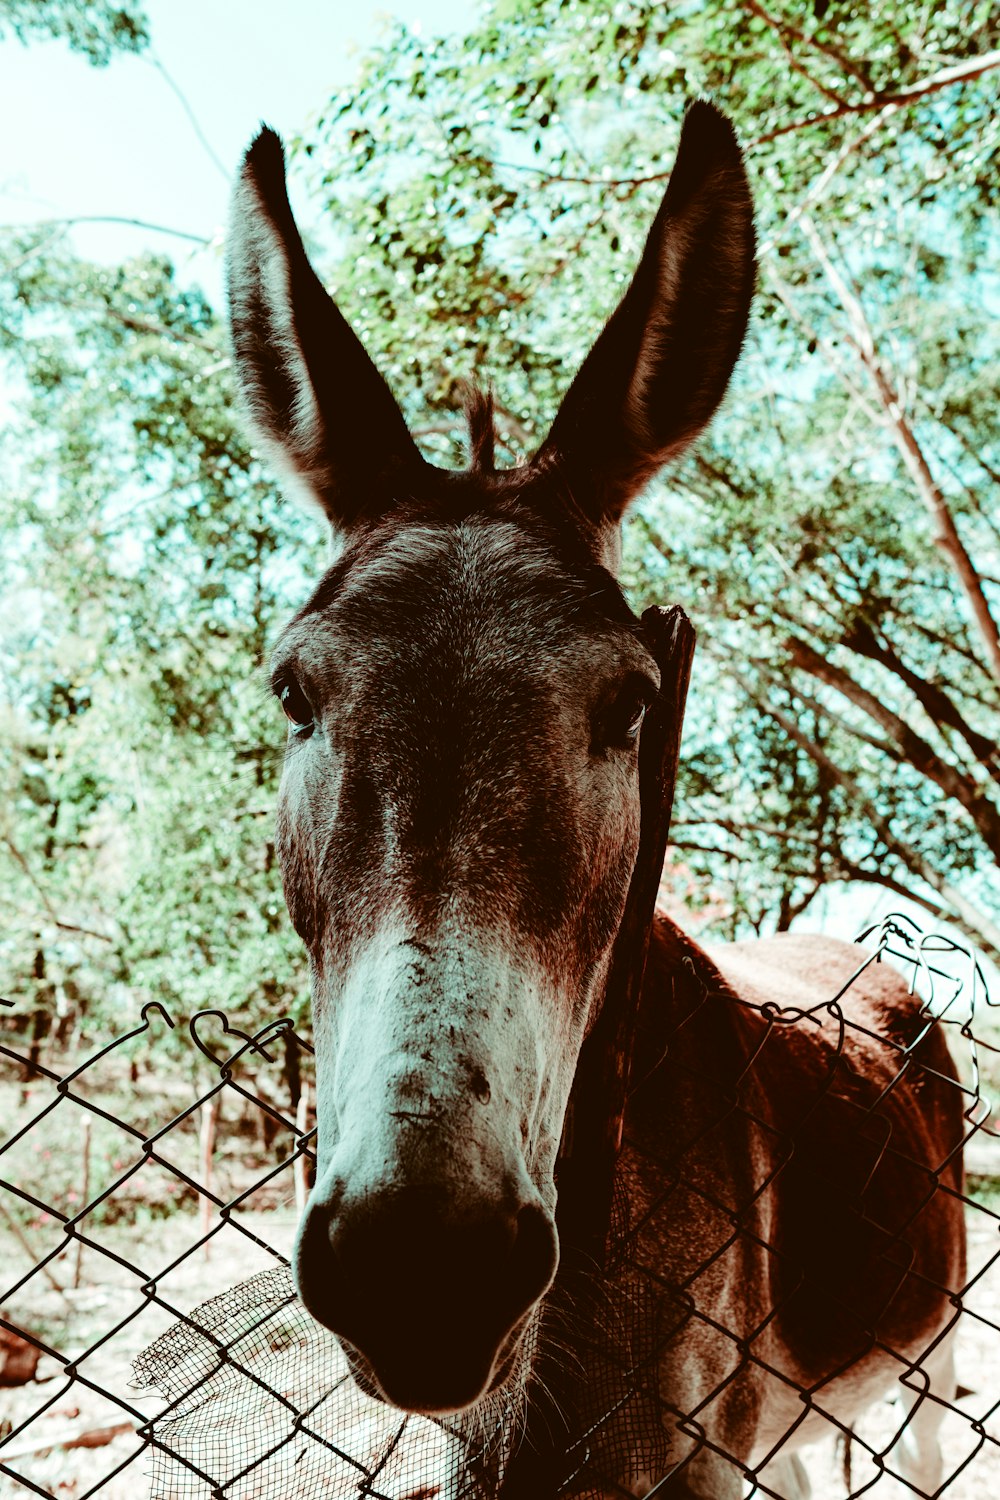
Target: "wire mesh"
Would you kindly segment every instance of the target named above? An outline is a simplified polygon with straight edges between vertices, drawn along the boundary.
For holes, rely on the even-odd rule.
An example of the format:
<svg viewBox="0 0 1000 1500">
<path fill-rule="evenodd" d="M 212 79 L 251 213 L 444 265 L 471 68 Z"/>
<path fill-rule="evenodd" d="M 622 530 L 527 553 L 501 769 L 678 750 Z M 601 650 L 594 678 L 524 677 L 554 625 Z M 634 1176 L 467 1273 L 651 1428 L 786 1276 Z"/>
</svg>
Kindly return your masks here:
<svg viewBox="0 0 1000 1500">
<path fill-rule="evenodd" d="M 279 1065 L 295 1034 L 286 1020 L 248 1037 L 217 1011 L 195 1017 L 184 1040 L 188 1082 L 141 1091 L 130 1083 L 134 1050 L 163 1045 L 171 1020 L 159 1005 L 145 1007 L 140 1024 L 66 1072 L 26 1053 L 17 1016 L 6 1015 L 4 1098 L 12 1102 L 13 1127 L 0 1145 L 0 1231 L 6 1242 L 0 1293 L 0 1494 L 138 1500 L 309 1500 L 330 1495 L 399 1500 L 697 1494 L 695 1471 L 718 1472 L 717 1494 L 783 1497 L 835 1497 L 890 1492 L 965 1498 L 1000 1492 L 999 1156 L 983 1085 L 995 1054 L 985 973 L 970 950 L 895 915 L 867 933 L 852 982 L 808 1009 L 714 993 L 695 978 L 644 1039 L 633 1081 L 604 1269 L 570 1264 L 547 1301 L 537 1327 L 533 1375 L 469 1416 L 438 1422 L 408 1416 L 363 1397 L 349 1377 L 336 1340 L 309 1317 L 296 1297 L 287 1257 L 315 1134 L 282 1098 Z M 785 1228 L 767 1216 L 783 1173 L 810 1175 L 815 1213 L 844 1209 L 841 1174 L 862 1164 L 848 1212 L 879 1235 L 868 1281 L 845 1299 L 833 1259 L 803 1269 Z M 885 1310 L 915 1276 L 933 1280 L 934 1268 L 912 1259 L 922 1213 L 943 1198 L 960 1206 L 969 1242 L 969 1269 L 941 1290 L 945 1309 L 914 1353 L 887 1337 Z M 797 1112 L 760 1098 L 770 1048 L 820 1028 L 830 1034 L 829 1069 Z M 886 959 L 902 971 L 916 999 L 905 1036 L 851 1003 L 858 976 Z M 821 1379 L 800 1379 L 786 1356 L 805 1279 L 829 1293 L 818 1302 L 834 1354 Z M 889 1372 L 858 1418 L 846 1417 L 830 1394 L 860 1343 L 877 1347 Z M 731 1058 L 682 1044 L 720 1006 L 754 1017 L 754 1048 Z M 670 1092 L 700 1101 L 697 1127 L 658 1148 L 641 1126 L 646 1101 Z M 752 1180 L 724 1182 L 706 1168 L 706 1142 L 715 1132 L 763 1142 Z M 885 1123 L 945 1110 L 959 1123 L 953 1148 L 931 1159 Z M 741 1425 L 721 1418 L 754 1392 L 782 1417 L 755 1453 L 742 1452 L 723 1438 Z M 918 1173 L 921 1188 L 897 1222 L 870 1196 L 889 1169 Z M 771 1304 L 731 1273 L 741 1254 L 747 1263 L 796 1268 Z M 853 1120 L 850 1142 L 825 1158 L 811 1130 L 832 1098 Z M 54 1143 L 84 1136 L 101 1170 L 64 1172 Z M 880 1088 L 865 1092 L 851 1072 L 857 1047 L 881 1057 Z M 958 1076 L 929 1062 L 928 1039 L 948 1032 Z M 225 1123 L 213 1154 L 204 1124 L 220 1106 Z M 703 1364 L 700 1381 L 675 1376 Z M 950 1375 L 955 1347 L 961 1386 Z"/>
</svg>

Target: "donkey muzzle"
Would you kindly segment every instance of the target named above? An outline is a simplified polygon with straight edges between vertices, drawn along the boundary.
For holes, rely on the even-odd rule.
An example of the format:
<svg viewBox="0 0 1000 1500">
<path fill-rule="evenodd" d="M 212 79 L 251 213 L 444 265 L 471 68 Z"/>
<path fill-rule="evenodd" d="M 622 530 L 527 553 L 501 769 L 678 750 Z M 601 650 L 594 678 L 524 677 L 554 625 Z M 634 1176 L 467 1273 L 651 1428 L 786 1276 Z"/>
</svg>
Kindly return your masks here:
<svg viewBox="0 0 1000 1500">
<path fill-rule="evenodd" d="M 446 1189 L 436 1183 L 388 1187 L 333 1204 L 317 1202 L 309 1207 L 296 1245 L 295 1276 L 305 1307 L 344 1343 L 355 1378 L 367 1392 L 407 1411 L 438 1415 L 466 1410 L 506 1375 L 527 1316 L 554 1278 L 558 1255 L 554 1221 L 540 1200 L 456 1205 Z"/>
</svg>

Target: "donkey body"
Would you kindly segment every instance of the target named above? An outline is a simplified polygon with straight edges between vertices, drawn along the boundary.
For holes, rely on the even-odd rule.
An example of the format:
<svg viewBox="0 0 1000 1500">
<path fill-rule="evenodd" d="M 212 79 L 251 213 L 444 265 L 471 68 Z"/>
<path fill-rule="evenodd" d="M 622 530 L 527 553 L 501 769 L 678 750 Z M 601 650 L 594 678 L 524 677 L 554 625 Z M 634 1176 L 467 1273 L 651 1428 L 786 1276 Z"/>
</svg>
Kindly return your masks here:
<svg viewBox="0 0 1000 1500">
<path fill-rule="evenodd" d="M 659 1281 L 657 1362 L 659 1410 L 679 1423 L 655 1458 L 651 1479 L 690 1458 L 676 1478 L 677 1495 L 739 1496 L 734 1459 L 761 1473 L 764 1488 L 792 1500 L 809 1494 L 803 1476 L 787 1458 L 794 1448 L 838 1429 L 847 1434 L 860 1413 L 900 1379 L 905 1408 L 916 1410 L 888 1466 L 929 1495 L 943 1480 L 936 1431 L 955 1392 L 949 1292 L 963 1287 L 965 1270 L 961 1188 L 962 1097 L 940 1028 L 929 1024 L 893 969 L 876 963 L 855 977 L 866 956 L 849 943 L 798 935 L 700 949 L 662 915 L 655 926 L 640 1015 L 637 1052 L 620 1170 L 636 1238 L 635 1261 Z M 627 1482 L 642 1479 L 642 1455 L 635 1454 Z"/>
<path fill-rule="evenodd" d="M 558 1263 L 554 1169 L 578 1053 L 599 1007 L 639 840 L 637 749 L 644 712 L 658 690 L 658 668 L 615 581 L 621 520 L 630 499 L 705 426 L 722 397 L 745 332 L 754 275 L 753 211 L 740 153 L 727 121 L 706 103 L 688 112 L 674 171 L 632 285 L 579 372 L 538 455 L 520 469 L 494 470 L 487 402 L 473 411 L 474 466 L 465 474 L 436 469 L 421 458 L 389 391 L 310 267 L 288 207 L 280 142 L 265 130 L 248 152 L 237 187 L 228 249 L 235 366 L 260 444 L 330 518 L 344 549 L 276 644 L 271 681 L 291 724 L 276 836 L 290 914 L 311 955 L 317 1056 L 318 1174 L 297 1241 L 294 1272 L 305 1306 L 338 1335 L 361 1388 L 406 1410 L 440 1417 L 471 1411 L 525 1381 Z M 846 1031 L 830 1001 L 857 966 L 856 951 L 821 939 L 786 938 L 703 951 L 663 917 L 652 935 L 621 1166 L 637 1258 L 658 1284 L 655 1431 L 614 1437 L 602 1472 L 637 1495 L 675 1469 L 661 1493 L 721 1500 L 741 1493 L 743 1469 L 770 1462 L 776 1494 L 801 1495 L 801 1472 L 777 1450 L 810 1438 L 823 1413 L 845 1424 L 933 1343 L 933 1389 L 948 1398 L 948 1296 L 963 1281 L 962 1209 L 938 1184 L 960 1188 L 961 1120 L 949 1057 L 897 977 L 882 966 L 866 971 L 844 1002 L 854 1022 Z M 907 1461 L 923 1481 L 934 1475 L 933 1419 L 926 1418 Z M 797 1026 L 774 1024 L 782 1006 L 803 1018 Z"/>
</svg>

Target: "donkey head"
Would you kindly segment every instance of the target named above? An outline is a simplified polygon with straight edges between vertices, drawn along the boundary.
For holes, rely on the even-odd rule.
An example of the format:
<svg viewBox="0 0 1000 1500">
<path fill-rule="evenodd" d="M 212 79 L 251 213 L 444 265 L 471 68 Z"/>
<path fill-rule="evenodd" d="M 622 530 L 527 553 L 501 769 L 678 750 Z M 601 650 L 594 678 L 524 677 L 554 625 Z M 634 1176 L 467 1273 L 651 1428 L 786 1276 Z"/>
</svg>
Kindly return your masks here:
<svg viewBox="0 0 1000 1500">
<path fill-rule="evenodd" d="M 657 669 L 614 578 L 623 510 L 652 474 L 696 435 L 719 404 L 744 336 L 754 276 L 751 196 L 731 126 L 707 103 L 690 108 L 671 179 L 631 286 L 577 375 L 540 450 L 525 467 L 495 471 L 488 402 L 472 410 L 473 464 L 468 472 L 441 471 L 423 460 L 387 387 L 309 265 L 289 208 L 280 141 L 265 129 L 242 164 L 229 243 L 229 286 L 236 369 L 259 443 L 322 508 L 343 541 L 342 553 L 276 644 L 271 681 L 290 723 L 276 838 L 288 908 L 311 957 L 318 1082 L 318 1174 L 296 1245 L 295 1276 L 305 1306 L 339 1336 L 362 1388 L 407 1410 L 439 1414 L 465 1409 L 506 1380 L 557 1266 L 554 1166 L 578 1051 L 599 1003 L 639 841 L 637 747 L 644 711 L 658 687 Z"/>
</svg>

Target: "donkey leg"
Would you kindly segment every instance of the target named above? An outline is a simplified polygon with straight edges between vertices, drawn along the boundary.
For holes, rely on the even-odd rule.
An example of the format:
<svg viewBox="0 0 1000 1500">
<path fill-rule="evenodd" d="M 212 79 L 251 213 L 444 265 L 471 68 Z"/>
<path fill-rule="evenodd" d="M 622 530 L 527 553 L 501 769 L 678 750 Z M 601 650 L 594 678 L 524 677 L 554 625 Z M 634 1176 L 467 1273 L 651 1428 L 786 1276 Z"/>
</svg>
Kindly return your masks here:
<svg viewBox="0 0 1000 1500">
<path fill-rule="evenodd" d="M 906 1424 L 888 1456 L 891 1466 L 896 1468 L 907 1483 L 926 1495 L 934 1495 L 941 1486 L 944 1477 L 940 1430 L 949 1403 L 954 1401 L 956 1390 L 954 1354 L 954 1334 L 950 1333 L 927 1359 L 921 1360 L 918 1368 L 926 1375 L 926 1385 L 917 1374 L 912 1383 L 902 1386 L 902 1399 Z"/>
<path fill-rule="evenodd" d="M 667 1476 L 648 1488 L 638 1488 L 637 1494 L 650 1500 L 742 1500 L 746 1490 L 743 1474 L 738 1467 L 717 1455 L 710 1453 L 696 1456 L 675 1473 Z M 788 1500 L 798 1500 L 793 1494 Z"/>
<path fill-rule="evenodd" d="M 780 1454 L 756 1473 L 760 1484 L 762 1496 L 781 1496 L 781 1500 L 809 1500 L 814 1488 L 809 1473 L 798 1454 Z"/>
<path fill-rule="evenodd" d="M 756 1474 L 765 1495 L 779 1496 L 784 1500 L 811 1500 L 812 1486 L 808 1471 L 800 1455 L 794 1452 L 786 1455 L 780 1454 Z"/>
</svg>

